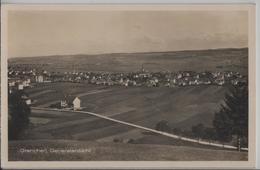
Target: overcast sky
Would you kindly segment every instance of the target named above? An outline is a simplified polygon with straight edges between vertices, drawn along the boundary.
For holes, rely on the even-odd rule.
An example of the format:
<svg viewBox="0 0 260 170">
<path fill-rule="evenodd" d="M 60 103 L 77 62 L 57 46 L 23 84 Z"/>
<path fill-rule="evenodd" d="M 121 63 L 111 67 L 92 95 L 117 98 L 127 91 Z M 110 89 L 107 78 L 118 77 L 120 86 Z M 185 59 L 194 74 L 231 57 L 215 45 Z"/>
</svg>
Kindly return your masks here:
<svg viewBox="0 0 260 170">
<path fill-rule="evenodd" d="M 102 53 L 135 52 L 168 51 L 184 50 L 222 48 L 239 48 L 248 46 L 248 17 L 247 12 L 239 11 L 145 11 L 86 11 L 9 11 L 8 20 L 8 49 L 9 57 L 43 56 L 48 55 L 77 54 L 97 54 Z"/>
</svg>

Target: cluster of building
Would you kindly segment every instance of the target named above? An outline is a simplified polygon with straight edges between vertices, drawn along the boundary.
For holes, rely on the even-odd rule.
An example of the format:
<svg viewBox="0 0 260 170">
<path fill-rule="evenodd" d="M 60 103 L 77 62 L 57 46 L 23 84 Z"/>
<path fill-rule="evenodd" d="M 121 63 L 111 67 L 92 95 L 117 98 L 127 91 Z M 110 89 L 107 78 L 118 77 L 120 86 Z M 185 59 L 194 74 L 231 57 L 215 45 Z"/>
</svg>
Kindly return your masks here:
<svg viewBox="0 0 260 170">
<path fill-rule="evenodd" d="M 44 71 L 40 72 L 35 70 L 25 71 L 9 70 L 8 73 L 8 85 L 10 89 L 15 88 L 19 89 L 17 90 L 22 90 L 27 87 L 31 87 L 33 85 L 31 84 L 40 83 L 48 83 L 52 82 L 50 78 L 51 74 L 46 71 Z"/>
<path fill-rule="evenodd" d="M 15 87 L 19 89 L 23 89 L 25 87 L 29 87 L 33 84 L 40 83 L 63 82 L 70 82 L 85 83 L 99 85 L 104 85 L 111 86 L 115 85 L 126 86 L 126 87 L 131 86 L 159 87 L 165 86 L 168 87 L 185 86 L 208 85 L 219 85 L 221 86 L 227 84 L 238 85 L 247 83 L 247 77 L 242 75 L 238 72 L 229 71 L 223 72 L 204 72 L 184 71 L 180 71 L 175 73 L 171 72 L 149 72 L 142 70 L 138 72 L 122 73 L 96 72 L 77 72 L 75 71 L 71 72 L 57 73 L 53 72 L 51 73 L 45 70 L 38 71 L 34 70 L 24 71 L 19 71 L 9 70 L 8 77 L 9 87 Z"/>
<path fill-rule="evenodd" d="M 219 85 L 221 86 L 227 84 L 237 85 L 242 84 L 247 84 L 247 77 L 240 74 L 241 73 L 231 71 L 223 72 L 199 72 L 199 73 L 191 71 L 180 71 L 176 73 L 168 72 L 142 72 L 120 73 L 96 73 L 90 72 L 82 73 L 84 72 L 76 73 L 65 73 L 65 76 L 63 77 L 63 81 L 82 82 L 99 85 L 106 85 L 110 86 L 114 85 L 129 86 L 136 86 L 157 87 L 165 86 L 170 87 L 183 86 L 206 85 Z"/>
<path fill-rule="evenodd" d="M 11 93 L 15 90 L 22 90 L 25 88 L 29 88 L 41 83 L 64 82 L 86 83 L 89 84 L 111 86 L 126 86 L 124 87 L 133 86 L 156 87 L 171 87 L 186 86 L 209 85 L 217 85 L 222 86 L 228 84 L 236 85 L 240 85 L 247 84 L 248 81 L 246 76 L 241 75 L 239 72 L 228 71 L 222 72 L 198 72 L 190 71 L 168 72 L 148 72 L 143 69 L 137 72 L 123 73 L 95 72 L 78 72 L 76 71 L 60 73 L 54 72 L 49 72 L 45 70 L 40 70 L 33 69 L 24 71 L 12 69 L 9 69 L 8 76 L 8 81 L 9 93 Z M 54 107 L 57 108 L 66 109 L 81 110 L 81 102 L 80 98 L 76 96 L 72 97 L 65 97 Z M 27 95 L 23 95 L 23 100 L 30 106 L 33 102 Z"/>
</svg>

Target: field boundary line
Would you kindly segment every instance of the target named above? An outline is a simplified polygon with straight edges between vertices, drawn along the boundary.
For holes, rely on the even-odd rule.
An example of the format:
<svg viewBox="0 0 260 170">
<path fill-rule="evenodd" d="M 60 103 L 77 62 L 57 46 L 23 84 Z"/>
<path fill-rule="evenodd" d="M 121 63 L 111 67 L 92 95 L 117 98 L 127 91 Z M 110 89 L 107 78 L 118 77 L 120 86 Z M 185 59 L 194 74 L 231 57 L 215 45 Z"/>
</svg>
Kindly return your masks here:
<svg viewBox="0 0 260 170">
<path fill-rule="evenodd" d="M 55 109 L 48 108 L 34 107 L 30 107 L 33 109 L 38 110 L 53 111 L 66 112 L 83 113 L 98 117 L 104 119 L 112 121 L 118 123 L 144 130 L 158 134 L 172 138 L 190 142 L 199 144 L 203 145 L 219 147 L 220 148 L 233 149 L 237 149 L 237 147 L 229 145 L 214 143 L 201 140 L 198 140 L 190 138 L 184 137 L 177 135 L 172 134 L 165 132 L 160 131 L 142 126 L 115 119 L 95 113 L 86 111 L 77 111 L 73 110 Z M 241 148 L 241 150 L 248 151 L 248 148 Z"/>
</svg>

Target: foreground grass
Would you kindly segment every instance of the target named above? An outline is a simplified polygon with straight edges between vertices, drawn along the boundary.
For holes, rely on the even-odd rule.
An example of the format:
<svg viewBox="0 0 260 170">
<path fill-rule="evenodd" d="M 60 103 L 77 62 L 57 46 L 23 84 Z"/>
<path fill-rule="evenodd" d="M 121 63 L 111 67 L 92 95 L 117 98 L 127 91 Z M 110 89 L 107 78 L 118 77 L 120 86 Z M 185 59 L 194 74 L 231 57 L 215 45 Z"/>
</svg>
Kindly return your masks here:
<svg viewBox="0 0 260 170">
<path fill-rule="evenodd" d="M 228 151 L 208 149 L 198 148 L 183 146 L 154 145 L 148 144 L 134 144 L 112 143 L 86 142 L 75 141 L 65 140 L 37 140 L 31 141 L 28 140 L 24 141 L 13 141 L 9 142 L 9 161 L 247 161 L 247 152 Z"/>
</svg>

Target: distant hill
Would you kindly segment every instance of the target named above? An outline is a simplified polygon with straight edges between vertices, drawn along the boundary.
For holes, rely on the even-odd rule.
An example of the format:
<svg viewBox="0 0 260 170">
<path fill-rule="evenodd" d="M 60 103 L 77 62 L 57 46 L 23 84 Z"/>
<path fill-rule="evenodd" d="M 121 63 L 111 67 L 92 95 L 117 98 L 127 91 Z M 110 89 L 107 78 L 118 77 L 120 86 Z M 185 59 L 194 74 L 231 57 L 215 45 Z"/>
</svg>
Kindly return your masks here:
<svg viewBox="0 0 260 170">
<path fill-rule="evenodd" d="M 140 71 L 142 64 L 146 70 L 155 72 L 158 71 L 178 71 L 182 70 L 201 71 L 238 71 L 243 74 L 247 74 L 248 64 L 248 48 L 229 48 L 227 49 L 220 49 L 198 50 L 189 51 L 157 52 L 131 53 L 117 53 L 94 55 L 87 55 L 83 54 L 75 55 L 64 55 L 46 56 L 36 57 L 14 58 L 9 59 L 10 64 L 27 64 L 27 69 L 29 64 L 37 65 L 40 69 L 44 69 L 52 71 L 74 71 L 72 70 L 81 71 L 97 71 L 120 72 L 125 72 Z"/>
</svg>

